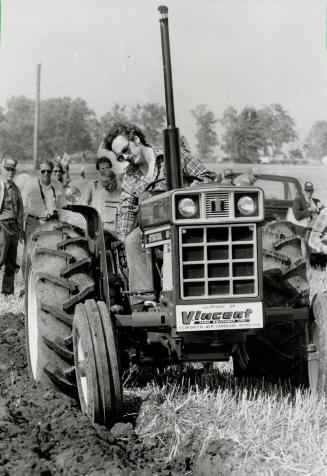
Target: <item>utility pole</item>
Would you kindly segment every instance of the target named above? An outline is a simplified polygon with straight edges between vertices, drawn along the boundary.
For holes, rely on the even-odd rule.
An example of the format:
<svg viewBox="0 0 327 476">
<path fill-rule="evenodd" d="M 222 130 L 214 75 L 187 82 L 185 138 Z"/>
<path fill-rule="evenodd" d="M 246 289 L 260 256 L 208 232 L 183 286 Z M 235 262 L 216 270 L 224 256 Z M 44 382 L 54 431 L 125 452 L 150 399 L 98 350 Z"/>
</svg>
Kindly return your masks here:
<svg viewBox="0 0 327 476">
<path fill-rule="evenodd" d="M 40 90 L 41 68 L 41 64 L 38 64 L 37 67 L 36 89 L 35 109 L 34 130 L 33 154 L 34 169 L 38 168 L 37 167 L 38 155 L 38 144 L 39 124 L 39 120 L 40 98 Z"/>
</svg>

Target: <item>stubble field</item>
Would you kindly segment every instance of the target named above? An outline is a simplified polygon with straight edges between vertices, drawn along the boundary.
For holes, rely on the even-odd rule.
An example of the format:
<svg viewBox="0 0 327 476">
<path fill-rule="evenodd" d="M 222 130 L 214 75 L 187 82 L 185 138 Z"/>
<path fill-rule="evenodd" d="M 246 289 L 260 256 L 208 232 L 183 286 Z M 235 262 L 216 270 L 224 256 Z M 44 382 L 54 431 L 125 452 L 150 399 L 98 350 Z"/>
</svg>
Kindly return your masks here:
<svg viewBox="0 0 327 476">
<path fill-rule="evenodd" d="M 19 282 L 14 298 L 0 299 L 0 476 L 41 475 L 186 475 L 325 475 L 327 464 L 327 411 L 325 399 L 319 399 L 307 390 L 281 386 L 270 386 L 262 381 L 239 381 L 233 377 L 230 365 L 219 365 L 212 369 L 197 367 L 169 368 L 162 374 L 155 372 L 143 372 L 133 369 L 125 375 L 124 413 L 120 422 L 110 431 L 92 424 L 80 412 L 75 402 L 32 382 L 28 377 L 25 350 L 23 298 L 18 298 Z M 265 173 L 277 173 L 297 176 L 300 181 L 311 180 L 316 186 L 316 195 L 327 205 L 326 171 L 324 167 L 296 167 L 262 166 Z M 78 173 L 78 167 L 73 166 L 74 175 Z M 89 168 L 88 179 L 94 173 Z M 234 169 L 244 168 L 235 164 Z"/>
</svg>

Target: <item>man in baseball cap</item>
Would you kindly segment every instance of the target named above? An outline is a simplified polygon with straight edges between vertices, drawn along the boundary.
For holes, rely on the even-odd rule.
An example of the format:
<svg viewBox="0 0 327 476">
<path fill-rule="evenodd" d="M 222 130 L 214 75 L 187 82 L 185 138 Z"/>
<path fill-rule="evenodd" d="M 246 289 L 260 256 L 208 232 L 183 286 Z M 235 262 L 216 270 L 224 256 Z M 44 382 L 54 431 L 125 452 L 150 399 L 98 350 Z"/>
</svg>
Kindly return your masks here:
<svg viewBox="0 0 327 476">
<path fill-rule="evenodd" d="M 314 190 L 313 184 L 312 183 L 308 181 L 309 182 L 305 182 L 304 187 L 304 191 L 307 192 L 313 192 Z"/>
<path fill-rule="evenodd" d="M 313 197 L 314 187 L 311 181 L 305 181 L 303 188 L 303 195 L 299 195 L 294 199 L 292 207 L 295 219 L 299 221 L 299 226 L 306 228 L 306 232 L 304 238 L 306 242 L 309 237 L 310 231 L 312 227 L 320 212 L 324 207 L 320 201 L 320 200 Z"/>
<path fill-rule="evenodd" d="M 14 280 L 17 269 L 17 265 L 16 261 L 17 255 L 18 240 L 22 234 L 23 222 L 23 204 L 21 194 L 19 189 L 13 181 L 16 171 L 17 161 L 9 156 L 5 156 L 1 163 L 0 192 L 0 267 L 4 265 L 1 294 L 6 295 L 14 294 Z"/>
<path fill-rule="evenodd" d="M 17 161 L 14 159 L 10 157 L 4 157 L 2 161 L 2 167 L 10 169 L 16 170 Z"/>
</svg>

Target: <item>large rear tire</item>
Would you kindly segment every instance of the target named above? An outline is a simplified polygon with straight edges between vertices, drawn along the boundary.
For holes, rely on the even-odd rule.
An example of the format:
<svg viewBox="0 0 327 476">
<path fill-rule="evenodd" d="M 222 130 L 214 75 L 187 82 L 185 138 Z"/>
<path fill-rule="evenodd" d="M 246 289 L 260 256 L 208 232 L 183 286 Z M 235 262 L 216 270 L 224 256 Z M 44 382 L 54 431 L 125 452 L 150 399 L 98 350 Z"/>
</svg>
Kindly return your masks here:
<svg viewBox="0 0 327 476">
<path fill-rule="evenodd" d="M 265 325 L 264 329 L 255 336 L 249 338 L 245 344 L 240 344 L 234 356 L 234 371 L 237 376 L 264 378 L 269 381 L 286 381 L 294 385 L 301 385 L 308 386 L 310 382 L 315 380 L 313 367 L 313 363 L 309 363 L 307 356 L 307 346 L 313 343 L 315 338 L 314 325 L 304 321 L 285 321 L 278 319 L 278 322 Z M 268 222 L 264 227 L 262 235 L 263 249 L 263 264 L 264 298 L 266 307 L 295 307 L 309 306 L 309 287 L 306 272 L 306 263 L 302 253 L 301 238 L 295 234 L 294 226 L 290 223 L 281 221 Z"/>
<path fill-rule="evenodd" d="M 315 322 L 306 324 L 302 321 L 294 322 L 281 322 L 278 324 L 267 325 L 258 335 L 248 338 L 246 342 L 239 345 L 237 351 L 233 356 L 234 370 L 234 375 L 238 377 L 257 378 L 264 378 L 266 381 L 276 383 L 282 382 L 291 384 L 295 386 L 303 386 L 313 388 L 316 386 L 316 372 L 314 358 L 314 354 L 307 353 L 311 346 L 315 346 L 317 337 L 315 329 Z"/>
<path fill-rule="evenodd" d="M 54 387 L 67 395 L 75 397 L 77 393 L 74 371 L 74 365 L 72 335 L 72 324 L 74 308 L 77 302 L 85 297 L 94 293 L 94 282 L 90 266 L 91 260 L 88 244 L 82 231 L 54 220 L 40 227 L 40 229 L 29 238 L 28 255 L 25 260 L 26 266 L 25 274 L 26 296 L 26 319 L 27 349 L 29 372 L 33 379 Z"/>
<path fill-rule="evenodd" d="M 30 239 L 26 261 L 25 275 L 26 283 L 26 323 L 28 366 L 30 374 L 34 380 L 42 382 L 72 397 L 78 398 L 78 392 L 74 359 L 73 324 L 73 319 L 76 307 L 89 299 L 97 296 L 97 288 L 93 271 L 93 255 L 94 243 L 84 231 L 68 224 L 54 220 L 41 227 Z M 103 424 L 109 424 L 110 417 L 102 412 L 102 402 L 95 399 L 93 406 L 95 407 L 93 420 Z M 97 331 L 92 324 L 93 336 L 92 345 L 97 344 Z M 121 408 L 121 397 L 113 414 L 117 417 Z"/>
</svg>

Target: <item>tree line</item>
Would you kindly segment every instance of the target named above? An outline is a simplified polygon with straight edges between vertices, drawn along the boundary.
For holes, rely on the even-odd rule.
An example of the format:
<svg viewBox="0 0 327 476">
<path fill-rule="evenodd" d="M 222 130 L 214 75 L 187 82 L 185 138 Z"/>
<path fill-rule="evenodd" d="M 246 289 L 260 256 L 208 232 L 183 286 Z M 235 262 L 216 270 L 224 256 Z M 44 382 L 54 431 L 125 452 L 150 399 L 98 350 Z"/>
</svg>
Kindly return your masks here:
<svg viewBox="0 0 327 476">
<path fill-rule="evenodd" d="M 293 142 L 297 137 L 294 120 L 281 104 L 271 104 L 258 109 L 246 107 L 239 112 L 233 107 L 226 108 L 221 118 L 217 118 L 207 105 L 202 104 L 190 111 L 195 123 L 196 154 L 203 160 L 209 162 L 217 160 L 217 145 L 228 159 L 237 162 L 258 162 L 262 156 L 277 157 L 282 156 L 284 146 Z M 64 153 L 75 154 L 84 151 L 94 156 L 104 135 L 111 125 L 116 121 L 133 122 L 143 129 L 150 143 L 162 145 L 162 130 L 165 126 L 165 107 L 156 103 L 148 103 L 131 107 L 116 104 L 99 119 L 82 98 L 61 97 L 42 100 L 40 106 L 39 135 L 39 157 L 50 158 Z M 33 156 L 34 101 L 23 96 L 9 98 L 5 108 L 0 108 L 0 153 L 10 155 L 22 161 L 31 161 Z M 314 124 L 302 149 L 298 148 L 289 150 L 289 158 L 294 159 L 303 159 L 304 153 L 317 160 L 327 154 L 327 121 L 319 121 Z M 217 130 L 218 124 L 222 131 L 219 142 Z"/>
</svg>

